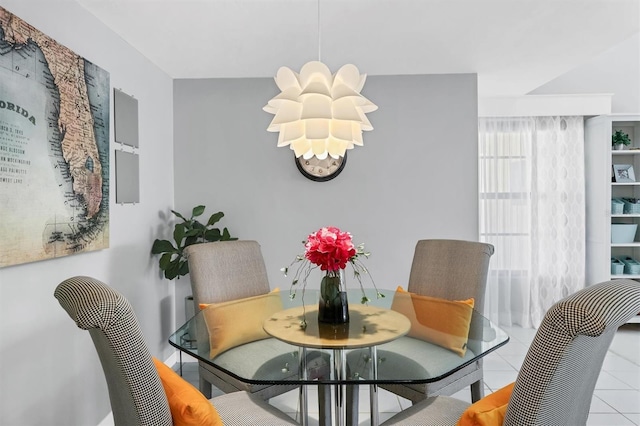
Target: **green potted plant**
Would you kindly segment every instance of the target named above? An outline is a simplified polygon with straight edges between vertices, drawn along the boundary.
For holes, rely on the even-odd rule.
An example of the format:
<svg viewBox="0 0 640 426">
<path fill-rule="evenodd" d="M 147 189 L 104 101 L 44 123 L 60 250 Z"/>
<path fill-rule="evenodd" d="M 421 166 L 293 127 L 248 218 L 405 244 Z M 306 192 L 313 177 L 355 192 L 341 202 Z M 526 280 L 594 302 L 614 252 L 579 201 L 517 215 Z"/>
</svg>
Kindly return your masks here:
<svg viewBox="0 0 640 426">
<path fill-rule="evenodd" d="M 167 240 L 156 239 L 153 244 L 151 252 L 154 254 L 160 254 L 159 267 L 164 273 L 165 278 L 170 279 L 179 278 L 189 273 L 188 263 L 183 250 L 189 245 L 208 242 L 238 240 L 232 237 L 226 227 L 221 230 L 213 226 L 224 217 L 224 212 L 213 213 L 205 224 L 199 222 L 196 218 L 200 216 L 205 212 L 205 205 L 199 205 L 192 209 L 191 217 L 188 219 L 179 213 L 173 210 L 170 211 L 183 222 L 177 222 L 174 227 L 173 237 L 175 244 Z"/>
<path fill-rule="evenodd" d="M 617 150 L 621 150 L 625 148 L 627 146 L 631 144 L 631 141 L 629 135 L 625 133 L 620 130 L 616 130 L 612 136 L 612 146 Z"/>
</svg>

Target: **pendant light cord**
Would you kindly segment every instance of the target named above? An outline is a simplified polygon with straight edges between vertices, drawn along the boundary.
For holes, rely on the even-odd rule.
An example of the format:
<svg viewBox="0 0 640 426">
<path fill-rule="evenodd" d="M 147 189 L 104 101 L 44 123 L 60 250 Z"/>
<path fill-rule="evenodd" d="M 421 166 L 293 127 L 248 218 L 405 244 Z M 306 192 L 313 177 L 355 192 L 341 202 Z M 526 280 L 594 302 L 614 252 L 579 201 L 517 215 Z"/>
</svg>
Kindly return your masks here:
<svg viewBox="0 0 640 426">
<path fill-rule="evenodd" d="M 317 0 L 317 17 L 318 37 L 318 61 L 321 62 L 321 39 L 320 18 L 320 0 Z"/>
</svg>

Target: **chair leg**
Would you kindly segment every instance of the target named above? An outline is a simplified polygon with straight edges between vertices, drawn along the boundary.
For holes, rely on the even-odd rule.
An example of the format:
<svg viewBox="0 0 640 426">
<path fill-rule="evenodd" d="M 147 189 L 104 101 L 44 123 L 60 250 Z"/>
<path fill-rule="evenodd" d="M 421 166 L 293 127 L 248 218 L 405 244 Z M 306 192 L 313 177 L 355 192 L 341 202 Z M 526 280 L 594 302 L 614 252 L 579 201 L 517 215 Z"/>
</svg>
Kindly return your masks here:
<svg viewBox="0 0 640 426">
<path fill-rule="evenodd" d="M 470 389 L 471 387 L 471 398 L 473 403 L 474 403 L 483 398 L 484 394 L 483 383 L 482 379 L 477 381 L 471 384 Z"/>
<path fill-rule="evenodd" d="M 212 385 L 201 376 L 199 378 L 199 389 L 202 394 L 208 399 L 211 399 L 212 395 Z"/>
</svg>

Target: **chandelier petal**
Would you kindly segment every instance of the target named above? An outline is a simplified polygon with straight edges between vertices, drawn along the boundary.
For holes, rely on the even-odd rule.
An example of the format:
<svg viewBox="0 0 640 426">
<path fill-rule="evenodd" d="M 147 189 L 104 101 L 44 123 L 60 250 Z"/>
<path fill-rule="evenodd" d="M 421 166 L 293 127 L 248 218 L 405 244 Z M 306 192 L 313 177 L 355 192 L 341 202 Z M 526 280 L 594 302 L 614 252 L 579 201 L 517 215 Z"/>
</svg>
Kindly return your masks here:
<svg viewBox="0 0 640 426">
<path fill-rule="evenodd" d="M 305 125 L 305 134 L 308 139 L 325 139 L 329 137 L 330 131 L 330 121 L 325 119 L 308 119 L 304 121 Z"/>
<path fill-rule="evenodd" d="M 346 97 L 353 97 L 357 98 L 361 97 L 360 93 L 359 93 L 354 89 L 345 84 L 338 84 L 333 86 L 331 93 L 332 100 L 337 100 Z"/>
<path fill-rule="evenodd" d="M 331 87 L 333 83 L 333 77 L 328 67 L 324 63 L 317 61 L 312 61 L 305 64 L 301 69 L 299 77 L 300 87 L 305 88 L 312 82 L 326 82 L 327 87 Z"/>
<path fill-rule="evenodd" d="M 334 139 L 335 138 L 347 141 L 351 140 L 353 136 L 352 125 L 352 121 L 346 120 L 335 120 L 335 119 L 331 121 L 330 129 L 331 135 Z"/>
<path fill-rule="evenodd" d="M 305 131 L 304 125 L 302 121 L 294 121 L 296 122 L 286 123 L 281 125 L 278 146 L 285 146 L 290 143 L 290 142 L 304 137 Z M 280 145 L 282 141 L 283 145 Z"/>
<path fill-rule="evenodd" d="M 342 98 L 333 102 L 332 109 L 333 118 L 336 119 L 341 120 L 360 121 L 360 115 L 357 110 L 356 106 L 355 106 L 350 98 Z"/>
<path fill-rule="evenodd" d="M 304 96 L 302 104 L 302 109 L 300 118 L 304 120 L 317 118 L 326 119 L 332 119 L 332 102 L 331 98 L 320 94 L 311 94 Z"/>
<path fill-rule="evenodd" d="M 351 64 L 346 64 L 341 67 L 336 73 L 334 80 L 334 85 L 338 85 L 343 84 L 359 92 L 357 88 L 361 81 L 361 77 L 358 69 L 355 65 Z"/>
<path fill-rule="evenodd" d="M 360 122 L 360 126 L 363 131 L 368 131 L 373 130 L 373 127 L 368 119 L 364 113 L 360 110 L 359 112 L 361 120 Z"/>
<path fill-rule="evenodd" d="M 320 94 L 325 96 L 331 99 L 332 95 L 330 86 L 328 85 L 326 81 L 313 81 L 305 86 L 300 95 L 315 94 Z"/>
<path fill-rule="evenodd" d="M 311 141 L 305 138 L 301 138 L 291 142 L 291 147 L 294 151 L 295 157 L 300 157 L 311 150 Z M 305 158 L 309 158 L 314 155 L 312 153 L 310 156 Z"/>
<path fill-rule="evenodd" d="M 334 138 L 330 137 L 327 142 L 327 148 L 329 155 L 333 158 L 338 158 L 344 155 L 348 145 L 348 142 L 345 140 L 341 140 Z"/>
<path fill-rule="evenodd" d="M 363 143 L 362 130 L 359 123 L 353 123 L 352 136 L 352 144 L 350 148 L 347 149 L 352 149 L 354 145 L 363 146 Z"/>
<path fill-rule="evenodd" d="M 326 147 L 326 140 L 322 139 L 320 140 L 316 139 L 312 139 L 314 140 L 311 140 L 311 148 L 313 153 L 316 157 L 317 158 L 321 160 L 326 158 L 328 154 Z"/>
<path fill-rule="evenodd" d="M 300 120 L 302 112 L 302 104 L 295 102 L 289 102 L 283 104 L 278 110 L 275 116 L 272 121 L 270 126 L 275 125 L 292 122 Z"/>
<path fill-rule="evenodd" d="M 296 88 L 300 93 L 301 89 L 297 74 L 287 67 L 280 67 L 276 75 L 275 80 L 276 84 L 281 91 L 285 91 L 291 88 Z"/>
</svg>

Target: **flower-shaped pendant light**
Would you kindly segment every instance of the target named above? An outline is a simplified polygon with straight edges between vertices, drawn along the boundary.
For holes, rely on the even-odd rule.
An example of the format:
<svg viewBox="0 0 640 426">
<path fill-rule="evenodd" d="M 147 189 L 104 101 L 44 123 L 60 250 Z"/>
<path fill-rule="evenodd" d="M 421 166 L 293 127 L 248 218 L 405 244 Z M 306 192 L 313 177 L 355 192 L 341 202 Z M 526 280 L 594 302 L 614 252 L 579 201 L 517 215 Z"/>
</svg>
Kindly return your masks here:
<svg viewBox="0 0 640 426">
<path fill-rule="evenodd" d="M 279 132 L 278 147 L 290 146 L 297 158 L 309 159 L 314 156 L 321 160 L 331 157 L 337 159 L 344 156 L 347 149 L 351 149 L 356 145 L 363 146 L 362 132 L 374 129 L 365 114 L 376 110 L 377 106 L 360 94 L 366 79 L 366 74 L 360 74 L 358 68 L 351 64 L 344 65 L 333 76 L 325 63 L 313 61 L 304 65 L 299 74 L 286 67 L 282 67 L 278 70 L 275 80 L 281 93 L 269 101 L 263 110 L 275 115 L 267 130 L 271 132 Z"/>
</svg>

